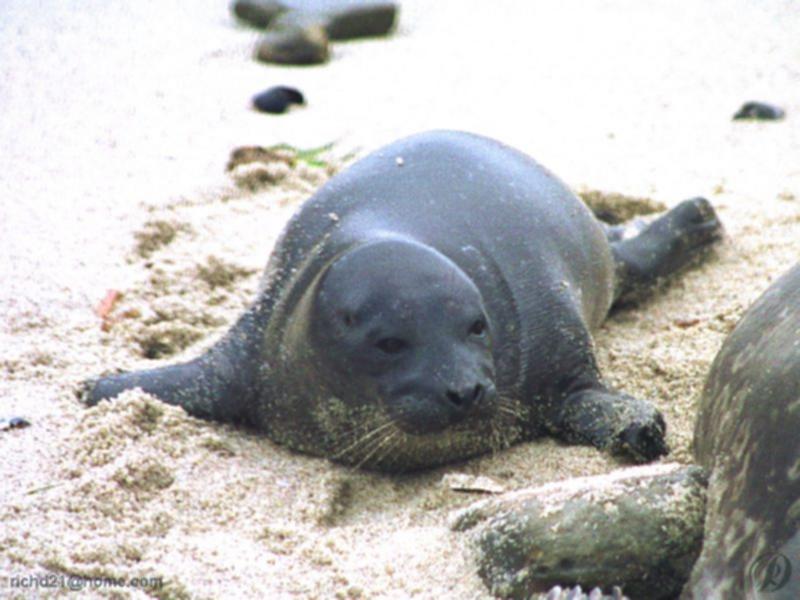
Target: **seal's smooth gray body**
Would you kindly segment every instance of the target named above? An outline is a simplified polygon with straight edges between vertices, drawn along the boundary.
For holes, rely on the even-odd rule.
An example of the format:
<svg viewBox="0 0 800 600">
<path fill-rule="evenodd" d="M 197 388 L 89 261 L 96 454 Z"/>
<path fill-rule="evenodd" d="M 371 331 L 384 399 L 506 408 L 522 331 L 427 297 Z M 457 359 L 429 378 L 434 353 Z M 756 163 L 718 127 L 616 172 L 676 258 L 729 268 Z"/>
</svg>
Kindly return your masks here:
<svg viewBox="0 0 800 600">
<path fill-rule="evenodd" d="M 591 335 L 618 296 L 678 270 L 702 247 L 719 238 L 720 227 L 710 206 L 702 198 L 682 203 L 631 240 L 609 242 L 606 229 L 559 180 L 526 155 L 488 139 L 466 133 L 435 131 L 406 138 L 371 154 L 332 179 L 301 207 L 279 238 L 263 279 L 259 297 L 222 341 L 203 356 L 187 364 L 104 378 L 89 385 L 89 404 L 138 386 L 194 414 L 219 420 L 245 421 L 294 449 L 358 465 L 403 470 L 435 465 L 496 449 L 544 434 L 628 454 L 637 460 L 649 460 L 665 453 L 663 418 L 650 404 L 608 389 L 603 384 L 594 359 Z"/>
<path fill-rule="evenodd" d="M 760 598 L 800 599 L 800 411 L 800 268 L 799 264 L 775 282 L 750 308 L 724 343 L 712 366 L 703 391 L 694 439 L 696 460 L 710 472 L 704 546 L 682 597 L 687 599 Z"/>
</svg>

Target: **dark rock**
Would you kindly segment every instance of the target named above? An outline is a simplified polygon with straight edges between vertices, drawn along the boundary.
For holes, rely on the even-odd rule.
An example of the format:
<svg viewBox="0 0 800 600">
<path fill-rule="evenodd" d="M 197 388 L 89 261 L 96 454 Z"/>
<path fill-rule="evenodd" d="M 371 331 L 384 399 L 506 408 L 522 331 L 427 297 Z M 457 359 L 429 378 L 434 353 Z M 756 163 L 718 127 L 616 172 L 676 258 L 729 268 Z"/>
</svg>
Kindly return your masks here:
<svg viewBox="0 0 800 600">
<path fill-rule="evenodd" d="M 391 32 L 395 23 L 397 8 L 393 3 L 367 3 L 363 5 L 353 6 L 329 13 L 325 27 L 330 40 L 344 40 L 365 37 L 383 36 Z"/>
<path fill-rule="evenodd" d="M 286 7 L 282 3 L 270 0 L 236 0 L 233 5 L 232 9 L 235 15 L 241 20 L 257 28 L 266 28 L 278 14 L 285 11 Z"/>
<path fill-rule="evenodd" d="M 304 2 L 296 7 L 289 3 L 290 9 L 282 14 L 273 21 L 272 26 L 277 29 L 304 28 L 316 25 L 323 27 L 331 41 L 338 41 L 359 38 L 381 36 L 391 32 L 395 24 L 397 13 L 397 6 L 390 2 L 355 2 L 344 0 L 336 2 L 319 0 L 315 2 Z"/>
<path fill-rule="evenodd" d="M 753 120 L 779 120 L 785 117 L 785 111 L 779 107 L 761 102 L 746 102 L 733 117 L 734 120 L 752 119 Z"/>
<path fill-rule="evenodd" d="M 260 111 L 275 114 L 281 114 L 287 111 L 290 104 L 305 104 L 304 95 L 298 90 L 294 88 L 283 86 L 275 86 L 255 96 L 252 101 L 254 106 Z"/>
<path fill-rule="evenodd" d="M 695 466 L 659 465 L 622 470 L 606 476 L 576 479 L 510 493 L 474 504 L 458 515 L 452 528 L 459 530 L 473 529 L 471 536 L 477 548 L 479 573 L 493 594 L 506 598 L 527 598 L 533 593 L 544 592 L 556 585 L 608 588 L 617 584 L 627 595 L 655 600 L 677 597 L 701 549 L 705 509 L 705 471 Z"/>
<path fill-rule="evenodd" d="M 19 429 L 28 427 L 32 424 L 25 418 L 21 417 L 12 417 L 8 418 L 0 418 L 0 431 L 4 431 L 14 429 Z"/>
<path fill-rule="evenodd" d="M 324 29 L 319 26 L 310 26 L 308 27 L 298 27 L 284 28 L 266 32 L 256 50 L 256 57 L 259 61 L 279 64 L 300 65 L 308 65 L 324 63 L 329 59 L 328 38 Z"/>
</svg>

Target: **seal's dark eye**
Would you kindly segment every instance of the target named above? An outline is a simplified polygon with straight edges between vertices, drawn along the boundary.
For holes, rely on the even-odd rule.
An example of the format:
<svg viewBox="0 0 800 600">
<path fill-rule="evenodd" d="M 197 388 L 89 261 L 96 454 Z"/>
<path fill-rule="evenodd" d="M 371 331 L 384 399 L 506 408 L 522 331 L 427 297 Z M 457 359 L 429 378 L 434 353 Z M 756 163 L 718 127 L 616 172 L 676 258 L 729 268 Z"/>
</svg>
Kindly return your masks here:
<svg viewBox="0 0 800 600">
<path fill-rule="evenodd" d="M 393 338 L 383 338 L 376 343 L 376 347 L 383 352 L 389 354 L 396 354 L 404 350 L 408 344 L 404 340 L 397 338 Z"/>
<path fill-rule="evenodd" d="M 472 335 L 478 336 L 482 336 L 486 331 L 486 322 L 482 319 L 478 319 L 470 326 L 469 333 Z"/>
<path fill-rule="evenodd" d="M 486 331 L 486 323 L 483 319 L 479 319 L 470 326 L 469 331 L 470 335 L 483 335 Z"/>
<path fill-rule="evenodd" d="M 347 327 L 351 327 L 355 325 L 356 320 L 354 314 L 349 312 L 344 312 L 341 316 L 343 322 Z"/>
</svg>

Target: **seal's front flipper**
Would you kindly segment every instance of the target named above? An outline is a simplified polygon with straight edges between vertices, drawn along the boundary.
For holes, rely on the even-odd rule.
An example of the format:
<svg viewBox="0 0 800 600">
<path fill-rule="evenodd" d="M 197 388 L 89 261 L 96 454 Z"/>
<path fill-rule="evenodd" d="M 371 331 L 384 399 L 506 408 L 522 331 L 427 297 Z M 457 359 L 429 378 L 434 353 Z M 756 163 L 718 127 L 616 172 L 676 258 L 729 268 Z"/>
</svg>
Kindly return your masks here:
<svg viewBox="0 0 800 600">
<path fill-rule="evenodd" d="M 106 376 L 86 381 L 79 393 L 80 398 L 89 406 L 93 406 L 103 399 L 110 399 L 129 389 L 139 388 L 167 403 L 184 408 L 188 414 L 201 418 L 227 422 L 247 422 L 247 410 L 253 401 L 254 379 L 259 371 L 257 360 L 249 350 L 260 332 L 252 312 L 248 310 L 233 328 L 213 347 L 203 355 L 189 362 L 152 369 Z"/>
<path fill-rule="evenodd" d="M 617 278 L 615 296 L 616 300 L 651 287 L 659 281 L 671 275 L 701 256 L 707 247 L 722 238 L 723 229 L 711 204 L 705 198 L 695 198 L 683 202 L 654 221 L 634 237 L 611 243 L 616 266 Z"/>
<path fill-rule="evenodd" d="M 138 388 L 169 404 L 183 407 L 187 413 L 200 418 L 223 421 L 237 420 L 226 415 L 231 411 L 220 403 L 220 398 L 225 395 L 219 389 L 225 385 L 217 375 L 205 368 L 205 356 L 187 363 L 167 366 L 159 368 L 105 376 L 85 382 L 80 398 L 89 406 L 93 406 L 103 399 L 111 399 L 126 390 Z"/>
<path fill-rule="evenodd" d="M 666 426 L 662 415 L 649 403 L 621 393 L 599 388 L 592 388 L 571 393 L 563 400 L 555 417 L 553 430 L 556 435 L 569 443 L 591 445 L 615 454 L 625 455 L 637 462 L 649 462 L 667 454 L 669 449 L 665 441 Z"/>
</svg>

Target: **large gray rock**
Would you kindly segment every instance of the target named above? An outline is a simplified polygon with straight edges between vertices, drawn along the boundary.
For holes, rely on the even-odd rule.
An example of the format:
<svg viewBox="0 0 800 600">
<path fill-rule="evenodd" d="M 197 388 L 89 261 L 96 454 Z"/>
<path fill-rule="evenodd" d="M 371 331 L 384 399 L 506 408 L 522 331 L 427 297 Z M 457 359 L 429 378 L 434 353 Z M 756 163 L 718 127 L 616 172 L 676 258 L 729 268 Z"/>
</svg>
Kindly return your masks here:
<svg viewBox="0 0 800 600">
<path fill-rule="evenodd" d="M 568 480 L 536 488 L 521 490 L 476 503 L 456 516 L 453 526 L 455 530 L 469 530 L 476 547 L 480 575 L 493 593 L 504 598 L 526 598 L 536 592 L 545 592 L 554 585 L 581 585 L 585 589 L 596 587 L 607 589 L 619 584 L 627 596 L 652 600 L 677 597 L 700 551 L 705 510 L 705 479 L 702 469 L 671 464 L 624 469 L 608 475 Z"/>
</svg>

